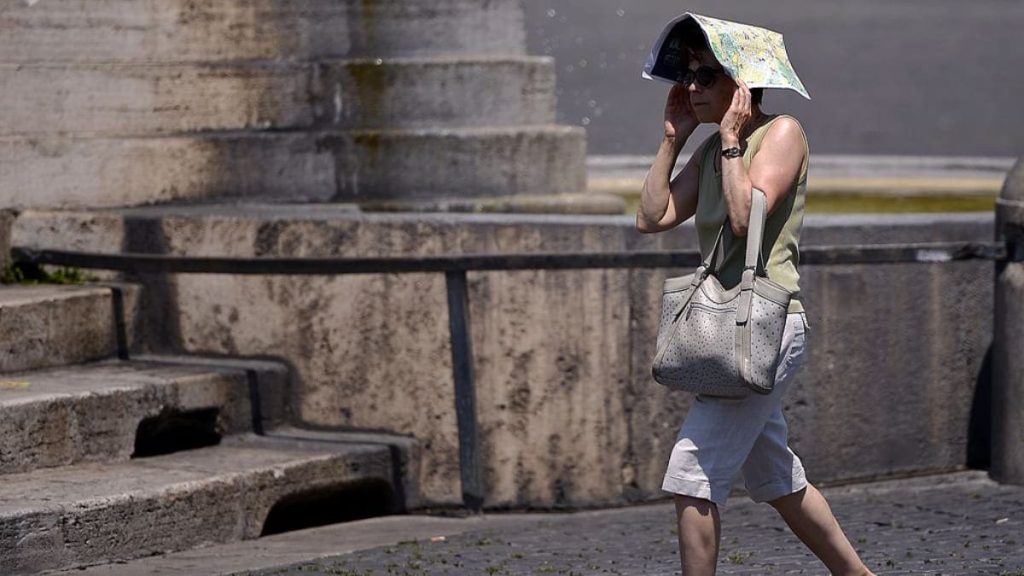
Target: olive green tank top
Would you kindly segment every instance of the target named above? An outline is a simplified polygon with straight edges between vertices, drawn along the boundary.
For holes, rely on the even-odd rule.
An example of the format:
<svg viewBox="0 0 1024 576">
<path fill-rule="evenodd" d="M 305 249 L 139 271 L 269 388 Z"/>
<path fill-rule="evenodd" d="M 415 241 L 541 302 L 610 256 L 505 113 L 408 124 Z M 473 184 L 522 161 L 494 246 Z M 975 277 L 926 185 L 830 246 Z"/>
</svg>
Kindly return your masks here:
<svg viewBox="0 0 1024 576">
<path fill-rule="evenodd" d="M 789 313 L 804 312 L 799 297 L 799 241 L 804 215 L 808 160 L 807 140 L 804 135 L 805 156 L 799 177 L 780 205 L 767 218 L 762 247 L 762 252 L 768 277 L 795 294 L 789 308 Z M 707 139 L 697 153 L 701 155 L 699 166 L 699 194 L 695 220 L 701 253 L 707 257 L 726 218 L 726 204 L 722 187 L 722 175 L 715 165 L 715 158 L 721 149 L 720 135 L 716 133 Z M 731 288 L 740 282 L 744 264 L 745 238 L 737 239 L 727 232 L 723 239 L 725 243 L 725 261 L 717 276 L 725 288 Z M 748 139 L 743 161 L 748 169 L 771 125 L 782 115 L 769 116 L 769 121 L 755 130 Z"/>
</svg>

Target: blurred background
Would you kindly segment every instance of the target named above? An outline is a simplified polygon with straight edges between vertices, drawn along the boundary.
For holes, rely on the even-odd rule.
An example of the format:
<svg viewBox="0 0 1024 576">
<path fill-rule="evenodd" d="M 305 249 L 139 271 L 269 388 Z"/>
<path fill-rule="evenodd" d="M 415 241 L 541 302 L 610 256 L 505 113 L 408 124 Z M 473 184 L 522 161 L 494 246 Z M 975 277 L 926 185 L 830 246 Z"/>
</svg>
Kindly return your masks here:
<svg viewBox="0 0 1024 576">
<path fill-rule="evenodd" d="M 783 0 L 769 3 L 716 0 L 626 2 L 605 0 L 530 0 L 526 1 L 529 53 L 553 56 L 557 61 L 558 122 L 586 126 L 590 155 L 651 155 L 657 150 L 666 84 L 639 79 L 642 64 L 655 38 L 669 19 L 688 11 L 768 28 L 783 33 L 792 63 L 812 96 L 811 102 L 789 91 L 767 90 L 764 110 L 793 114 L 803 122 L 814 154 L 985 157 L 1014 157 L 1024 151 L 1024 115 L 1019 112 L 1022 60 L 1019 38 L 1024 25 L 1024 2 L 1005 0 L 979 0 L 967 3 L 951 0 L 867 0 L 856 2 L 809 0 Z"/>
<path fill-rule="evenodd" d="M 627 2 L 602 0 L 531 0 L 526 3 L 526 27 L 529 52 L 554 56 L 557 66 L 558 122 L 586 127 L 588 136 L 588 187 L 591 194 L 609 193 L 626 200 L 628 213 L 635 209 L 641 183 L 659 142 L 668 84 L 640 79 L 642 64 L 656 36 L 673 17 L 689 11 L 764 27 L 782 33 L 793 64 L 812 96 L 810 101 L 789 90 L 767 90 L 764 111 L 794 115 L 802 121 L 811 145 L 808 209 L 813 212 L 954 212 L 991 210 L 1008 171 L 1024 148 L 1024 115 L 1017 113 L 1022 53 L 1016 39 L 1024 25 L 1024 3 L 1005 0 L 983 0 L 967 3 L 944 0 L 868 0 L 861 2 L 790 0 L 770 3 L 708 0 Z M 690 139 L 676 168 L 681 167 L 689 154 L 716 127 L 703 125 Z"/>
</svg>

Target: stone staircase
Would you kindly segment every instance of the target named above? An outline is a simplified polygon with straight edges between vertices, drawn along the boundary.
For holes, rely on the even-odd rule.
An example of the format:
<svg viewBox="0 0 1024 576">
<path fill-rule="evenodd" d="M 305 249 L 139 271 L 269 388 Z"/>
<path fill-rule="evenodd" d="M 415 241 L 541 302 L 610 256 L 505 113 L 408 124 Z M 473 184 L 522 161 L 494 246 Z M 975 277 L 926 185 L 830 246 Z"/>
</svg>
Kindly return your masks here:
<svg viewBox="0 0 1024 576">
<path fill-rule="evenodd" d="M 101 0 L 57 2 L 13 1 L 0 10 L 0 210 L 0 245 L 92 251 L 239 257 L 365 256 L 535 250 L 542 241 L 497 217 L 480 225 L 475 215 L 433 214 L 429 223 L 409 211 L 619 213 L 624 205 L 616 196 L 586 194 L 584 130 L 555 123 L 555 70 L 552 58 L 527 56 L 522 6 L 518 0 L 307 0 L 289 3 L 278 0 Z M 119 287 L 0 287 L 0 487 L 0 574 L 70 568 L 243 539 L 307 525 L 427 507 L 462 506 L 443 276 L 311 278 L 101 274 Z M 517 505 L 550 505 L 546 479 L 539 496 L 523 496 Z M 563 249 L 579 249 L 575 234 L 566 234 Z M 510 505 L 505 495 L 490 505 Z"/>
<path fill-rule="evenodd" d="M 404 481 L 414 463 L 413 443 L 407 438 L 386 435 L 307 431 L 287 426 L 288 369 L 280 363 L 262 360 L 219 359 L 145 355 L 124 359 L 114 332 L 115 316 L 110 287 L 0 287 L 0 574 L 25 574 L 52 569 L 73 568 L 252 538 L 298 528 L 401 511 L 416 504 L 415 488 Z"/>
</svg>

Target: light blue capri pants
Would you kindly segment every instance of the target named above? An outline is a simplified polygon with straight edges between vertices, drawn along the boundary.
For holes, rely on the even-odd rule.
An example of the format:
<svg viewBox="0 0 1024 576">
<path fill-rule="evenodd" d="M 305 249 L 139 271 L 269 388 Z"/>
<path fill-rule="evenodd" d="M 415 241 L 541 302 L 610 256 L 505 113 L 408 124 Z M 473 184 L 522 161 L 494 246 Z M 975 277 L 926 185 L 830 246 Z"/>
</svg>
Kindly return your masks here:
<svg viewBox="0 0 1024 576">
<path fill-rule="evenodd" d="M 782 398 L 793 376 L 804 361 L 807 325 L 804 313 L 787 314 L 774 390 L 769 395 L 753 394 L 743 399 L 730 399 L 699 396 L 695 398 L 676 438 L 662 486 L 663 491 L 709 500 L 720 506 L 726 503 L 737 473 L 742 472 L 747 491 L 755 502 L 766 502 L 802 490 L 807 484 L 802 463 L 788 446 L 788 428 L 782 412 Z"/>
</svg>

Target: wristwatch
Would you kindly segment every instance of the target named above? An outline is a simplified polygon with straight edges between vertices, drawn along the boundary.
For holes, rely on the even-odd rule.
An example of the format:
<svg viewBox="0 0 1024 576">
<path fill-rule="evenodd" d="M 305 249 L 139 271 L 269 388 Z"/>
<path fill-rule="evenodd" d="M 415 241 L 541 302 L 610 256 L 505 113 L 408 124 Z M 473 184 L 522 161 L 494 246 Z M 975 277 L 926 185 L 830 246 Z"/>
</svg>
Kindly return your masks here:
<svg viewBox="0 0 1024 576">
<path fill-rule="evenodd" d="M 742 150 L 738 147 L 732 147 L 721 150 L 722 157 L 727 158 L 737 158 L 742 156 Z"/>
</svg>

